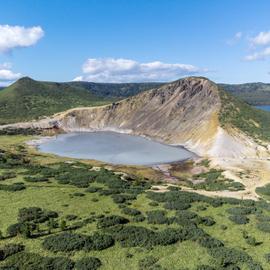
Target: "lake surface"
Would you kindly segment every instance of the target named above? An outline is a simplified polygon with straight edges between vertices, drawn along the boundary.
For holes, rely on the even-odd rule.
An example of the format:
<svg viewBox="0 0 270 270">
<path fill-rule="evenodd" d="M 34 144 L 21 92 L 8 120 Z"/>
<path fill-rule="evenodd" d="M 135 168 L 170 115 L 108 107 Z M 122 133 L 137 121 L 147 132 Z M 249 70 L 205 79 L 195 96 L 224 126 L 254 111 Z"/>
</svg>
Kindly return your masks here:
<svg viewBox="0 0 270 270">
<path fill-rule="evenodd" d="M 50 153 L 66 157 L 85 159 L 93 159 L 102 161 L 107 163 L 133 165 L 152 165 L 184 160 L 195 156 L 193 153 L 181 147 L 167 145 L 138 136 L 134 136 L 115 132 L 101 132 L 86 132 L 62 134 L 41 143 L 38 148 L 41 152 Z"/>
<path fill-rule="evenodd" d="M 270 111 L 270 105 L 261 105 L 259 106 L 255 106 L 256 108 L 261 109 L 266 111 Z"/>
</svg>

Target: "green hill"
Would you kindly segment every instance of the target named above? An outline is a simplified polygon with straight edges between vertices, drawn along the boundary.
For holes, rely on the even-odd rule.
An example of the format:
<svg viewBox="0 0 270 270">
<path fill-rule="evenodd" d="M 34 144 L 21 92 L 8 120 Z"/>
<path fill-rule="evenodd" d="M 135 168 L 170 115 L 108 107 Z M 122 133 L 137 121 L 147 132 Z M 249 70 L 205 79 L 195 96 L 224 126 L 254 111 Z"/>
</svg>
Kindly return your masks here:
<svg viewBox="0 0 270 270">
<path fill-rule="evenodd" d="M 243 84 L 219 84 L 224 90 L 240 98 L 246 102 L 252 105 L 269 105 L 270 103 L 270 84 L 262 83 L 247 83 Z"/>
<path fill-rule="evenodd" d="M 270 112 L 257 109 L 238 98 L 227 91 L 224 91 L 225 88 L 219 87 L 221 102 L 222 106 L 219 114 L 219 118 L 220 122 L 223 127 L 234 127 L 238 128 L 248 135 L 252 137 L 258 141 L 270 141 Z"/>
<path fill-rule="evenodd" d="M 123 98 L 135 95 L 139 93 L 153 88 L 157 88 L 164 84 L 162 83 L 155 83 L 157 82 L 149 83 L 103 83 L 83 82 L 69 82 L 68 84 L 72 86 L 83 88 L 89 90 L 93 93 L 100 96 L 107 97 L 112 97 Z"/>
<path fill-rule="evenodd" d="M 92 106 L 104 104 L 110 102 L 111 99 L 100 97 L 85 89 L 72 86 L 67 83 L 41 82 L 33 80 L 30 78 L 26 77 L 20 79 L 16 82 L 3 90 L 0 91 L 0 124 L 10 123 L 29 120 L 53 114 L 57 112 L 63 111 L 73 107 L 84 106 Z"/>
</svg>

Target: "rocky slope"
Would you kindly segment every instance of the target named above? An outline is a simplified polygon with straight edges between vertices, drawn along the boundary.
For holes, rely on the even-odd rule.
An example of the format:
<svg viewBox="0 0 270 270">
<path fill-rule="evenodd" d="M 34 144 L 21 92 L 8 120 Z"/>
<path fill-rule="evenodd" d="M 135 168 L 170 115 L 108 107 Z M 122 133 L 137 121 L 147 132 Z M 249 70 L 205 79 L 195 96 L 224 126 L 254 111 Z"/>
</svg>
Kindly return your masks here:
<svg viewBox="0 0 270 270">
<path fill-rule="evenodd" d="M 200 155 L 212 157 L 254 157 L 267 155 L 267 147 L 263 147 L 250 136 L 235 125 L 226 124 L 225 126 L 220 122 L 223 105 L 220 90 L 216 84 L 206 78 L 198 77 L 191 77 L 173 82 L 152 90 L 147 91 L 113 104 L 99 107 L 90 107 L 73 109 L 54 115 L 54 117 L 37 122 L 17 124 L 17 126 L 24 127 L 28 126 L 49 128 L 47 127 L 57 126 L 68 132 L 70 131 L 103 130 L 112 130 L 116 131 L 142 135 L 164 142 L 172 144 L 180 144 Z M 233 108 L 238 112 L 239 108 Z"/>
</svg>

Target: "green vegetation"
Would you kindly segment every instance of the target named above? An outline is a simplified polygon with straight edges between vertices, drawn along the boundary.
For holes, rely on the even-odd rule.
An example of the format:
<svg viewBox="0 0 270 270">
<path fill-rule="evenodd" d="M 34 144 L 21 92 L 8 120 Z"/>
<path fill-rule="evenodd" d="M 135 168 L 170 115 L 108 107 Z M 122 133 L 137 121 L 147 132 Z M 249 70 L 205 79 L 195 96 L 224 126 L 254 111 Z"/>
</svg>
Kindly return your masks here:
<svg viewBox="0 0 270 270">
<path fill-rule="evenodd" d="M 69 82 L 68 84 L 73 87 L 77 87 L 81 88 L 86 89 L 96 95 L 104 97 L 115 98 L 124 98 L 138 94 L 144 91 L 159 87 L 163 85 L 163 83 L 155 83 L 157 82 L 149 83 L 104 83 L 82 82 Z"/>
<path fill-rule="evenodd" d="M 224 90 L 228 92 L 241 99 L 249 104 L 254 105 L 269 105 L 270 103 L 270 84 L 262 83 L 246 83 L 244 84 L 219 84 Z"/>
<path fill-rule="evenodd" d="M 211 191 L 224 190 L 236 191 L 240 190 L 244 190 L 244 185 L 239 182 L 236 182 L 231 179 L 225 178 L 222 174 L 223 170 L 210 169 L 209 171 L 202 173 L 194 175 L 193 176 L 193 183 L 190 183 L 190 186 L 195 189 L 203 189 Z M 209 164 L 205 162 L 204 162 L 203 164 Z"/>
<path fill-rule="evenodd" d="M 220 89 L 220 95 L 222 104 L 221 109 L 219 116 L 220 123 L 224 127 L 234 127 L 238 128 L 248 135 L 252 137 L 259 142 L 262 140 L 267 142 L 270 138 L 270 112 L 260 110 L 254 108 L 242 101 L 234 97 L 230 94 Z"/>
<path fill-rule="evenodd" d="M 104 104 L 110 102 L 110 99 L 104 99 L 103 97 L 97 96 L 85 89 L 73 87 L 66 83 L 59 83 L 41 82 L 35 81 L 29 78 L 22 78 L 15 83 L 1 91 L 0 92 L 0 124 L 10 123 L 30 120 L 49 115 L 75 107 L 82 106 L 92 106 Z"/>
<path fill-rule="evenodd" d="M 270 184 L 266 184 L 265 186 L 259 187 L 256 188 L 256 193 L 257 193 L 262 196 L 266 198 L 268 201 L 270 198 Z"/>
<path fill-rule="evenodd" d="M 260 269 L 268 269 L 270 240 L 268 236 L 270 229 L 270 204 L 265 201 L 240 200 L 231 198 L 212 198 L 182 190 L 176 186 L 165 193 L 150 191 L 152 182 L 143 178 L 119 173 L 103 168 L 92 167 L 88 162 L 83 163 L 75 160 L 58 158 L 39 154 L 22 146 L 23 137 L 15 136 L 0 137 L 0 175 L 4 186 L 23 185 L 24 189 L 15 191 L 7 190 L 0 190 L 0 201 L 2 217 L 0 221 L 0 269 L 21 269 L 25 270 L 40 269 L 127 269 L 187 269 L 191 270 L 204 269 L 241 269 L 245 270 Z M 221 171 L 212 171 L 204 178 L 215 179 L 221 176 Z"/>
</svg>

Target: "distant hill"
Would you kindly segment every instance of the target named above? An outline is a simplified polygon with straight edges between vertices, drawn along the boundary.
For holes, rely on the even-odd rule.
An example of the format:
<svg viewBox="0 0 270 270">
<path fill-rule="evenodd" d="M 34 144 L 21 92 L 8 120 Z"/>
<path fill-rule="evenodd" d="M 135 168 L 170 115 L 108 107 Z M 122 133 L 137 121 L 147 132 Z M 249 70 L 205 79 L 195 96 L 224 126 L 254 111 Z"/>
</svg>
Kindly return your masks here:
<svg viewBox="0 0 270 270">
<path fill-rule="evenodd" d="M 82 82 L 69 82 L 68 84 L 72 86 L 83 88 L 89 90 L 93 93 L 99 96 L 108 97 L 124 98 L 127 97 L 132 96 L 144 91 L 155 88 L 159 87 L 165 83 L 155 83 L 157 82 L 149 83 L 104 83 Z"/>
<path fill-rule="evenodd" d="M 0 124 L 10 123 L 29 120 L 36 119 L 42 116 L 46 116 L 75 107 L 99 105 L 107 103 L 111 101 L 111 99 L 105 99 L 96 95 L 85 89 L 77 88 L 66 83 L 40 82 L 27 77 L 24 77 L 8 87 L 0 91 Z"/>
<path fill-rule="evenodd" d="M 252 105 L 270 105 L 270 84 L 262 83 L 246 83 L 244 84 L 220 84 L 218 85 L 224 89 L 224 90 L 229 92 L 243 100 Z"/>
<path fill-rule="evenodd" d="M 61 111 L 76 107 L 87 106 L 94 106 L 106 104 L 129 96 L 132 96 L 149 89 L 161 86 L 161 83 L 125 83 L 121 84 L 113 83 L 72 82 L 66 82 L 62 83 L 38 81 L 32 79 L 28 77 L 24 77 L 8 87 L 0 90 L 0 124 L 5 124 L 36 119 L 43 116 L 48 116 Z"/>
</svg>

